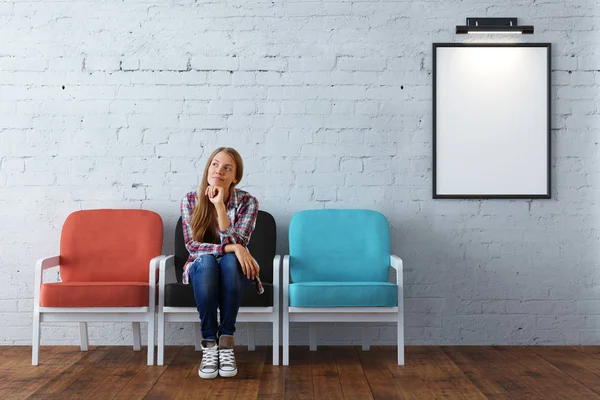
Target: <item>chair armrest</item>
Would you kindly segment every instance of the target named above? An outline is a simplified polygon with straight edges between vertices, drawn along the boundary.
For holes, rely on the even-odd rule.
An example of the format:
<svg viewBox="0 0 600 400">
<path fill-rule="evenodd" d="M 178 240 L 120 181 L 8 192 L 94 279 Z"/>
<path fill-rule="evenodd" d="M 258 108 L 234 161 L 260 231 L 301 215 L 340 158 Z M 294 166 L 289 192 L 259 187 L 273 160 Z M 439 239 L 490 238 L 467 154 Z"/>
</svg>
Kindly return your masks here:
<svg viewBox="0 0 600 400">
<path fill-rule="evenodd" d="M 165 296 L 166 274 L 166 270 L 174 266 L 174 255 L 162 255 L 158 262 L 159 264 L 159 275 L 158 300 L 159 314 L 164 307 Z"/>
<path fill-rule="evenodd" d="M 284 286 L 289 285 L 290 281 L 289 268 L 289 255 L 284 255 L 283 258 L 283 263 L 282 274 L 283 280 L 282 282 Z"/>
<path fill-rule="evenodd" d="M 281 255 L 275 255 L 273 259 L 273 285 L 278 287 L 279 285 L 279 281 L 281 274 Z"/>
<path fill-rule="evenodd" d="M 395 269 L 396 271 L 396 283 L 400 288 L 403 284 L 403 262 L 401 258 L 395 255 L 391 255 L 390 258 L 390 262 L 391 268 Z"/>
<path fill-rule="evenodd" d="M 60 262 L 60 256 L 54 256 L 50 257 L 44 258 L 37 260 L 36 265 L 36 274 L 46 269 L 48 269 L 54 267 L 59 266 Z"/>
<path fill-rule="evenodd" d="M 161 312 L 164 305 L 164 297 L 166 278 L 166 270 L 170 267 L 174 265 L 174 255 L 162 255 L 154 258 L 151 262 L 155 261 L 155 268 L 158 268 L 159 272 L 158 285 L 158 302 L 159 312 Z M 156 284 L 151 284 L 151 292 L 153 292 Z M 156 274 L 151 271 L 151 279 Z M 151 295 L 151 299 L 155 299 L 153 295 Z M 153 270 L 156 271 L 156 269 Z"/>
<path fill-rule="evenodd" d="M 390 263 L 391 267 L 397 270 L 402 270 L 403 268 L 403 262 L 401 258 L 395 255 L 391 255 L 390 258 Z"/>
<path fill-rule="evenodd" d="M 35 268 L 35 273 L 34 277 L 35 279 L 35 286 L 38 287 L 42 284 L 42 273 L 44 270 L 52 268 L 60 265 L 60 256 L 54 256 L 52 257 L 43 258 L 37 260 Z"/>
<path fill-rule="evenodd" d="M 160 261 L 168 256 L 164 255 L 160 255 L 151 259 L 149 263 L 149 284 L 151 285 L 155 285 L 156 283 L 156 271 L 159 269 Z M 159 283 L 161 280 L 159 275 L 159 277 Z"/>
<path fill-rule="evenodd" d="M 174 255 L 161 255 L 158 260 L 159 276 L 159 286 L 165 287 L 166 282 L 166 271 L 170 268 L 174 266 Z"/>
<path fill-rule="evenodd" d="M 398 365 L 404 365 L 404 299 L 403 276 L 403 262 L 401 258 L 395 255 L 390 255 L 390 262 L 391 268 L 395 269 L 396 271 L 397 298 L 398 320 L 398 329 L 397 333 L 398 337 Z"/>
<path fill-rule="evenodd" d="M 283 291 L 282 289 L 283 294 L 282 298 L 283 302 L 282 307 L 289 307 L 289 288 L 290 280 L 289 261 L 290 255 L 283 255 L 283 268 L 282 272 L 283 280 L 282 282 L 283 286 Z"/>
<path fill-rule="evenodd" d="M 279 311 L 279 292 L 280 288 L 281 266 L 281 255 L 275 255 L 273 259 L 273 303 L 274 311 L 278 319 Z"/>
<path fill-rule="evenodd" d="M 60 256 L 54 256 L 37 260 L 35 268 L 34 277 L 34 307 L 36 310 L 39 305 L 40 288 L 42 283 L 42 272 L 47 269 L 55 267 L 60 265 Z"/>
</svg>

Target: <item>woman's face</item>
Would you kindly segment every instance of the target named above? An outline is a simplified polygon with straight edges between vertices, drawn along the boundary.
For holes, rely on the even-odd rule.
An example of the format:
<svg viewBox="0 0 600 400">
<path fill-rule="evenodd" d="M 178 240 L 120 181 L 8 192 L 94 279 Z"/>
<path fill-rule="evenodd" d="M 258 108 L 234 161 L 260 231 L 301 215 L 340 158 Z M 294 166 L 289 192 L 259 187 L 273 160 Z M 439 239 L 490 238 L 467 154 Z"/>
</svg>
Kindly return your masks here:
<svg viewBox="0 0 600 400">
<path fill-rule="evenodd" d="M 210 164 L 207 177 L 209 185 L 229 188 L 232 183 L 238 183 L 235 179 L 236 173 L 236 167 L 234 159 L 228 154 L 224 152 L 219 152 L 214 157 Z"/>
</svg>

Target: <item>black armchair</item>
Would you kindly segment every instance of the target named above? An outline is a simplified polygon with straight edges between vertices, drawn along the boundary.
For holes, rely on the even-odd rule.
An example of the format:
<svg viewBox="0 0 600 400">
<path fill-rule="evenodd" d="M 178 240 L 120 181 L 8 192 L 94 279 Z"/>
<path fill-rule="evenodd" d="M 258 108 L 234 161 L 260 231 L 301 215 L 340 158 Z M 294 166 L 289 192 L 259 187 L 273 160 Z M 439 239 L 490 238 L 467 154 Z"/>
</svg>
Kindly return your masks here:
<svg viewBox="0 0 600 400">
<path fill-rule="evenodd" d="M 273 216 L 264 211 L 259 211 L 255 228 L 248 244 L 248 249 L 261 268 L 260 276 L 264 289 L 264 293 L 259 295 L 254 284 L 245 286 L 242 303 L 238 315 L 237 322 L 268 322 L 273 324 L 273 365 L 279 365 L 279 296 L 280 256 L 276 256 L 276 225 Z M 189 255 L 185 245 L 180 217 L 175 232 L 175 254 L 161 259 L 160 263 L 158 299 L 158 339 L 157 365 L 164 365 L 165 324 L 169 322 L 195 322 L 196 350 L 200 350 L 201 333 L 192 284 L 184 285 L 182 281 L 183 267 Z M 255 347 L 254 334 L 254 324 L 248 324 L 248 349 L 253 351 Z M 174 266 L 176 282 L 172 283 L 165 283 L 166 270 Z"/>
</svg>

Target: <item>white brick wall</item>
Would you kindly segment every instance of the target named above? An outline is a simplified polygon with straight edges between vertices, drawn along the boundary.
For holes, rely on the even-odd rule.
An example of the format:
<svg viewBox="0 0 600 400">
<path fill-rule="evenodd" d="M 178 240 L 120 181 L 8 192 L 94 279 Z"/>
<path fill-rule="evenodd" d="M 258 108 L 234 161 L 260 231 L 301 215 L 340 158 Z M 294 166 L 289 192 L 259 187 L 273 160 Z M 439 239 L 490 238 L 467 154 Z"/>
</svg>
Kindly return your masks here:
<svg viewBox="0 0 600 400">
<path fill-rule="evenodd" d="M 600 6 L 593 0 L 510 1 L 495 5 L 480 0 L 450 1 L 288 1 L 244 0 L 30 1 L 4 0 L 0 5 L 0 270 L 0 344 L 30 344 L 34 259 L 57 253 L 60 228 L 67 215 L 74 210 L 101 207 L 147 208 L 161 213 L 165 223 L 164 253 L 172 252 L 171 239 L 181 197 L 196 184 L 209 152 L 219 144 L 237 147 L 245 159 L 247 173 L 242 185 L 259 198 L 262 208 L 271 212 L 278 222 L 278 251 L 285 254 L 289 221 L 293 213 L 306 208 L 363 207 L 379 210 L 387 216 L 392 228 L 392 250 L 405 260 L 407 344 L 598 344 L 600 336 L 599 236 L 598 219 L 600 201 L 597 132 L 600 126 Z M 453 32 L 468 16 L 517 16 L 522 23 L 535 25 L 536 34 L 515 40 L 553 43 L 553 200 L 435 201 L 431 199 L 431 43 L 473 40 Z M 123 344 L 131 342 L 130 328 L 123 324 L 91 324 L 91 343 Z M 359 343 L 361 335 L 359 325 L 323 325 L 319 331 L 320 343 Z M 44 326 L 42 343 L 77 344 L 76 328 Z M 394 344 L 395 327 L 380 323 L 373 328 L 375 344 Z M 169 326 L 168 343 L 192 343 L 192 327 Z M 306 324 L 293 325 L 291 343 L 308 343 Z M 268 325 L 259 325 L 258 343 L 269 343 Z M 238 343 L 246 341 L 246 326 L 239 324 Z"/>
</svg>

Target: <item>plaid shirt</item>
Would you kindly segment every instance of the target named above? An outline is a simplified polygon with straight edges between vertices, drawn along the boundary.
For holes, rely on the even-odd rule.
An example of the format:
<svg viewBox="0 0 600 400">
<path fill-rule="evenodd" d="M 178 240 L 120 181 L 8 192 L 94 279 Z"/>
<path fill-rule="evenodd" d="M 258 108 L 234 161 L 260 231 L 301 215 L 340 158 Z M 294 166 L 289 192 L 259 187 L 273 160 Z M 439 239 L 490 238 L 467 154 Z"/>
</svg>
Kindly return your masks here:
<svg viewBox="0 0 600 400">
<path fill-rule="evenodd" d="M 235 189 L 230 195 L 227 207 L 227 213 L 230 223 L 229 228 L 225 231 L 218 231 L 221 244 L 205 243 L 195 241 L 192 236 L 191 222 L 193 211 L 197 203 L 197 191 L 190 192 L 182 199 L 181 206 L 182 224 L 185 243 L 186 248 L 190 254 L 183 271 L 182 281 L 185 285 L 189 283 L 189 268 L 195 259 L 200 256 L 206 254 L 211 254 L 217 256 L 225 255 L 224 248 L 226 244 L 239 244 L 246 247 L 254 229 L 258 212 L 258 200 L 248 193 L 241 190 Z"/>
</svg>

